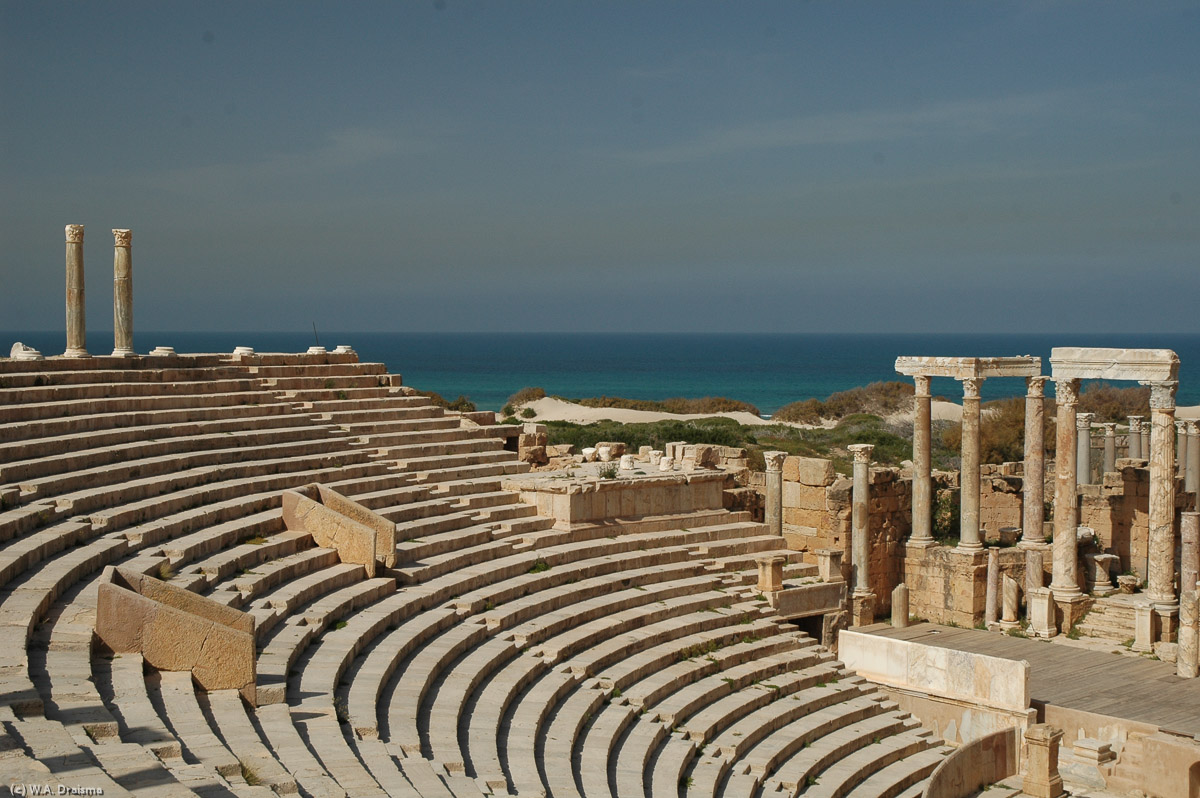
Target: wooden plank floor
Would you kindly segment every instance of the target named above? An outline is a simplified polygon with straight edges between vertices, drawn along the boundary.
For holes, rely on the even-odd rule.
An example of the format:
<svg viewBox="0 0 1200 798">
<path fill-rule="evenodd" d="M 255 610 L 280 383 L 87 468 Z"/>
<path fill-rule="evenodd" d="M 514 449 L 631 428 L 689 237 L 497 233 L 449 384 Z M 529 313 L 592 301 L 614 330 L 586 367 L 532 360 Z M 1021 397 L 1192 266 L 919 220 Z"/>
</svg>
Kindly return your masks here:
<svg viewBox="0 0 1200 798">
<path fill-rule="evenodd" d="M 1135 658 L 991 632 L 920 623 L 904 629 L 896 629 L 887 624 L 877 624 L 855 630 L 941 647 L 1030 662 L 1031 699 L 1049 704 L 1154 724 L 1165 730 L 1200 736 L 1200 679 L 1188 680 L 1176 677 L 1174 664 L 1139 657 Z"/>
</svg>

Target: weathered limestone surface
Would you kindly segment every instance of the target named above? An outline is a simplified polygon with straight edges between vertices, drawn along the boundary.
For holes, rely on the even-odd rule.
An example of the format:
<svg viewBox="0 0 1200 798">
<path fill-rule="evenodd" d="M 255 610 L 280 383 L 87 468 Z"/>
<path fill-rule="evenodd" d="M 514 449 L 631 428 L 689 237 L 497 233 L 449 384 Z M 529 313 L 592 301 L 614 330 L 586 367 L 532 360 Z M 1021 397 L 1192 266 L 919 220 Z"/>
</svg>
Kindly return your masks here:
<svg viewBox="0 0 1200 798">
<path fill-rule="evenodd" d="M 200 686 L 207 690 L 238 689 L 250 704 L 255 704 L 255 622 L 253 616 L 133 570 L 119 567 L 109 567 L 102 578 L 97 593 L 95 631 L 100 640 L 115 653 L 141 653 L 147 664 L 164 671 L 190 671 Z"/>
<path fill-rule="evenodd" d="M 1006 631 L 1018 626 L 1019 600 L 1019 587 L 1017 581 L 1005 573 L 1002 578 L 1002 613 L 1000 627 Z"/>
<path fill-rule="evenodd" d="M 131 231 L 127 229 L 113 229 L 114 241 L 114 345 L 113 356 L 130 356 L 134 354 L 133 345 L 133 303 L 131 241 Z"/>
<path fill-rule="evenodd" d="M 1129 416 L 1129 434 L 1128 457 L 1134 459 L 1139 459 L 1144 457 L 1141 443 L 1142 439 L 1142 422 L 1144 417 L 1140 416 Z"/>
<path fill-rule="evenodd" d="M 1154 601 L 1167 605 L 1174 604 L 1175 545 L 1174 534 L 1175 499 L 1175 457 L 1174 446 L 1175 382 L 1152 382 L 1151 387 L 1151 437 L 1150 460 L 1149 535 L 1149 560 L 1147 580 L 1147 592 Z"/>
<path fill-rule="evenodd" d="M 1055 608 L 1053 596 L 1050 590 L 1045 588 L 1038 588 L 1028 591 L 1027 596 L 1027 607 L 1031 636 L 1041 638 L 1048 638 L 1056 636 L 1057 632 L 1055 617 Z"/>
<path fill-rule="evenodd" d="M 985 615 L 985 624 L 990 628 L 999 621 L 1000 586 L 1000 577 L 998 551 L 994 548 L 988 548 Z"/>
<path fill-rule="evenodd" d="M 1177 380 L 1180 359 L 1173 351 L 1167 350 L 1071 347 L 1058 347 L 1052 349 L 1050 361 L 1055 380 L 1086 379 L 1148 381 Z"/>
<path fill-rule="evenodd" d="M 869 499 L 869 478 L 870 460 L 874 446 L 870 444 L 853 444 L 847 447 L 854 457 L 853 468 L 852 524 L 854 584 L 853 591 L 855 595 L 863 595 L 871 592 L 869 567 L 870 562 Z"/>
<path fill-rule="evenodd" d="M 920 691 L 945 698 L 976 703 L 993 708 L 1022 713 L 1030 708 L 1029 663 L 921 644 L 915 642 L 845 630 L 839 634 L 838 655 L 847 667 L 867 679 L 896 688 Z"/>
<path fill-rule="evenodd" d="M 1195 590 L 1197 581 L 1200 581 L 1200 511 L 1182 512 L 1180 525 L 1181 537 L 1180 584 L 1181 591 Z"/>
<path fill-rule="evenodd" d="M 783 475 L 782 471 L 787 454 L 781 451 L 766 451 L 764 455 L 766 465 L 765 482 L 766 492 L 765 521 L 771 535 L 782 535 L 783 513 Z"/>
<path fill-rule="evenodd" d="M 912 507 L 912 532 L 909 544 L 932 545 L 934 541 L 932 534 L 931 428 L 931 407 L 930 376 L 915 375 L 913 446 Z"/>
<path fill-rule="evenodd" d="M 832 461 L 824 458 L 814 458 L 794 456 L 787 456 L 784 461 L 782 469 L 783 479 L 788 482 L 793 482 L 808 486 L 825 487 L 833 484 L 836 477 Z"/>
<path fill-rule="evenodd" d="M 790 587 L 785 587 L 775 592 L 763 592 L 774 611 L 783 618 L 792 619 L 839 613 L 846 604 L 846 582 L 823 582 L 806 584 Z"/>
<path fill-rule="evenodd" d="M 1200 425 L 1195 421 L 1188 420 L 1187 425 L 1187 449 L 1185 485 L 1185 491 L 1193 495 L 1194 506 L 1200 509 L 1200 503 L 1196 503 L 1200 497 L 1196 497 L 1200 490 Z"/>
<path fill-rule="evenodd" d="M 1200 608 L 1197 604 L 1199 596 L 1193 585 L 1192 589 L 1186 589 L 1181 592 L 1180 601 L 1177 660 L 1176 659 L 1177 675 L 1183 678 L 1196 678 L 1200 670 L 1200 640 L 1198 636 L 1200 632 Z"/>
<path fill-rule="evenodd" d="M 65 258 L 66 268 L 66 333 L 67 343 L 64 357 L 88 357 L 86 346 L 86 316 L 83 241 L 84 243 L 84 225 L 69 224 L 65 226 L 66 248 Z"/>
<path fill-rule="evenodd" d="M 756 557 L 756 563 L 758 567 L 758 576 L 757 589 L 761 592 L 766 593 L 780 591 L 783 587 L 783 569 L 787 559 L 782 556 Z"/>
<path fill-rule="evenodd" d="M 897 372 L 909 376 L 948 377 L 958 379 L 1001 377 L 1030 377 L 1039 375 L 1041 371 L 1041 358 L 1026 356 L 1010 357 L 921 357 L 903 356 L 896 359 L 895 368 Z"/>
<path fill-rule="evenodd" d="M 908 589 L 905 584 L 901 583 L 892 591 L 891 619 L 893 628 L 906 628 L 909 624 L 909 600 Z"/>
<path fill-rule="evenodd" d="M 1077 479 L 1077 484 L 1091 484 L 1091 424 L 1094 417 L 1093 413 L 1077 413 L 1076 417 L 1077 435 L 1077 463 L 1076 467 Z"/>
<path fill-rule="evenodd" d="M 1103 468 L 1103 473 L 1110 473 L 1115 470 L 1116 454 L 1116 423 L 1101 423 L 1104 433 L 1104 445 Z"/>
<path fill-rule="evenodd" d="M 701 471 L 685 474 L 666 474 L 651 477 L 597 480 L 584 478 L 570 480 L 524 476 L 509 477 L 501 482 L 502 489 L 519 492 L 522 502 L 538 507 L 538 514 L 556 519 L 556 528 L 569 529 L 574 525 L 616 519 L 722 509 L 728 475 L 719 471 Z M 669 464 L 671 458 L 665 457 L 660 462 Z"/>
<path fill-rule="evenodd" d="M 315 486 L 322 504 L 330 509 L 374 530 L 376 534 L 376 559 L 386 567 L 394 567 L 396 563 L 396 524 L 361 504 L 323 485 L 317 484 Z"/>
<path fill-rule="evenodd" d="M 363 565 L 369 578 L 373 578 L 376 570 L 377 531 L 297 491 L 288 490 L 283 492 L 283 519 L 288 530 L 308 531 L 319 547 L 337 549 L 339 559 L 343 562 Z"/>
</svg>

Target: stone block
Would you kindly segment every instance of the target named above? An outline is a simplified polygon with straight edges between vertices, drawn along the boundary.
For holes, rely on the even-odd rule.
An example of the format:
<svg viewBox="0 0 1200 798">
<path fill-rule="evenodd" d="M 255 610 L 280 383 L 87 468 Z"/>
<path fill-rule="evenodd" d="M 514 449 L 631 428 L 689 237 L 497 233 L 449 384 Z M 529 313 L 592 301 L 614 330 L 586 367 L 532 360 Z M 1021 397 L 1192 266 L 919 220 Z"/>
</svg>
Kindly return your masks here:
<svg viewBox="0 0 1200 798">
<path fill-rule="evenodd" d="M 361 504 L 319 483 L 316 487 L 322 504 L 334 511 L 346 516 L 359 523 L 376 531 L 376 559 L 386 567 L 394 567 L 396 560 L 396 524 Z"/>
<path fill-rule="evenodd" d="M 374 578 L 376 568 L 377 534 L 375 530 L 296 491 L 283 491 L 283 517 L 286 527 L 293 531 L 308 531 L 319 547 L 336 549 L 341 562 L 362 564 L 369 578 Z"/>
<path fill-rule="evenodd" d="M 832 461 L 827 459 L 790 456 L 785 459 L 783 466 L 783 478 L 785 482 L 794 482 L 810 486 L 823 487 L 833 484 L 835 477 Z"/>
</svg>

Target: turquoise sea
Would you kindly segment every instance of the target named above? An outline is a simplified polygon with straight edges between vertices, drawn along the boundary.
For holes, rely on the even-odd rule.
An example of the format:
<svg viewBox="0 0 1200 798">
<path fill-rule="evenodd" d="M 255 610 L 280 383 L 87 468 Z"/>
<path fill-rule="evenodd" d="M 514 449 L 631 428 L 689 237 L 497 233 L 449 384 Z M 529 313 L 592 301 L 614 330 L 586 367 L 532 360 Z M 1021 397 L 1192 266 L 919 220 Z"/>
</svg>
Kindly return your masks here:
<svg viewBox="0 0 1200 798">
<path fill-rule="evenodd" d="M 1050 374 L 1049 353 L 1054 346 L 1101 346 L 1174 349 L 1182 360 L 1179 404 L 1200 404 L 1200 356 L 1200 334 L 960 334 L 533 334 L 320 332 L 320 343 L 331 349 L 338 344 L 351 344 L 363 360 L 382 361 L 414 388 L 437 391 L 451 399 L 463 393 L 484 409 L 499 409 L 510 395 L 525 386 L 542 386 L 548 393 L 577 398 L 604 395 L 655 400 L 673 397 L 726 396 L 754 403 L 765 415 L 790 402 L 813 397 L 822 399 L 835 392 L 876 381 L 902 379 L 892 368 L 899 355 L 979 356 L 1038 355 L 1043 357 L 1043 373 Z M 227 332 L 136 332 L 135 349 L 145 352 L 157 345 L 170 345 L 180 352 L 231 352 L 236 345 L 252 346 L 258 351 L 302 351 L 315 342 L 312 329 L 292 332 L 231 333 Z M 5 349 L 18 339 L 48 354 L 61 353 L 65 344 L 63 332 L 0 332 Z M 987 380 L 982 391 L 985 400 L 1024 393 L 1022 379 Z M 90 352 L 111 352 L 112 333 L 96 332 L 87 337 Z M 957 400 L 962 396 L 960 386 L 948 379 L 934 381 L 933 392 Z"/>
</svg>

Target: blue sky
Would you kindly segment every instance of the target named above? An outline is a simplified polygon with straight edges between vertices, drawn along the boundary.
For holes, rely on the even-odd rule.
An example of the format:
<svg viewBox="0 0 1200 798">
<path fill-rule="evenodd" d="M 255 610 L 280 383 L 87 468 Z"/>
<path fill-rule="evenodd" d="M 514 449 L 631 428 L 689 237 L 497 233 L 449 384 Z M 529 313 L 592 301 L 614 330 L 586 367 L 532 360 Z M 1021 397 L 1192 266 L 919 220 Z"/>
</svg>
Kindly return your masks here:
<svg viewBox="0 0 1200 798">
<path fill-rule="evenodd" d="M 89 326 L 111 327 L 111 227 L 132 227 L 137 329 L 332 330 L 1200 332 L 1200 3 L 1030 3 L 553 3 L 448 1 L 436 3 L 0 3 L 0 330 L 61 328 L 63 224 L 85 224 Z"/>
</svg>

